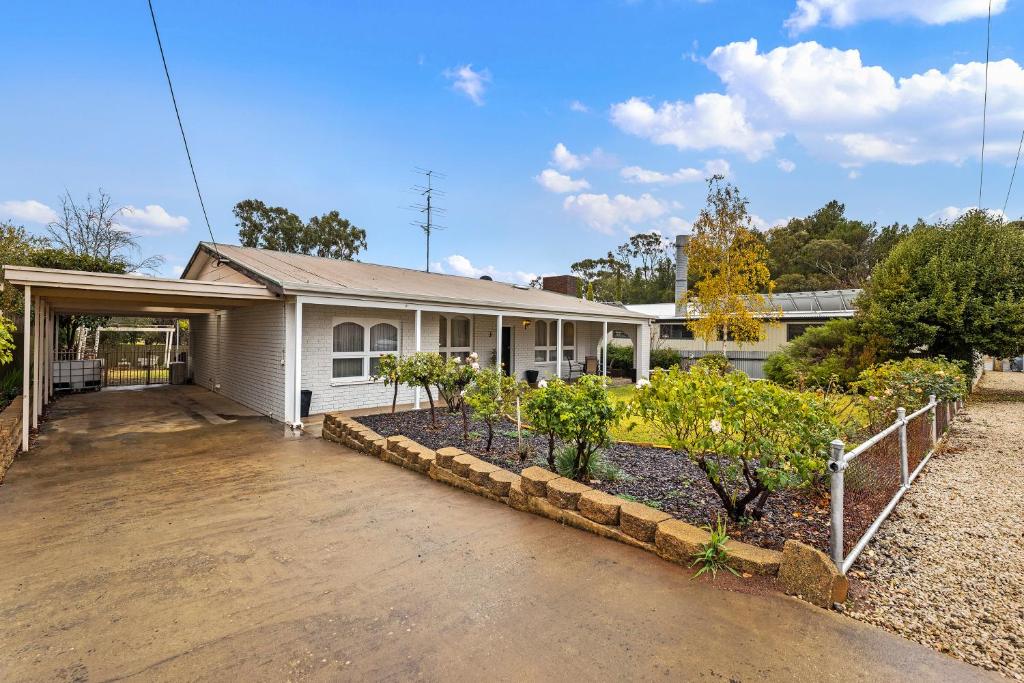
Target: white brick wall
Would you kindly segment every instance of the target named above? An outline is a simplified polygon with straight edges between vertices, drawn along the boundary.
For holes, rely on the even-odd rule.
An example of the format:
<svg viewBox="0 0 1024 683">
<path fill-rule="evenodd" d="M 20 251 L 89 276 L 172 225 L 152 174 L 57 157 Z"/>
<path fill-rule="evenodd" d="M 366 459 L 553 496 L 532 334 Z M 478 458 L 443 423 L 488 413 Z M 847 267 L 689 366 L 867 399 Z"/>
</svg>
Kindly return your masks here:
<svg viewBox="0 0 1024 683">
<path fill-rule="evenodd" d="M 285 304 L 276 302 L 243 307 L 191 318 L 191 333 L 193 341 L 193 375 L 195 383 L 222 394 L 250 408 L 278 420 L 285 420 Z"/>
</svg>

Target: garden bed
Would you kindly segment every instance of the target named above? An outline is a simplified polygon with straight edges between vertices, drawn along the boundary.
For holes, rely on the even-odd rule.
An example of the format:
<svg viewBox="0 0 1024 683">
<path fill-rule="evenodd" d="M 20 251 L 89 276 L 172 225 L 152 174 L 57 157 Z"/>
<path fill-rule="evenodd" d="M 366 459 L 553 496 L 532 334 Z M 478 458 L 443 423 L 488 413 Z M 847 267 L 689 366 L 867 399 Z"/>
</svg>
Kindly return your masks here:
<svg viewBox="0 0 1024 683">
<path fill-rule="evenodd" d="M 667 449 L 616 442 L 605 453 L 605 460 L 620 469 L 624 476 L 620 481 L 589 483 L 592 487 L 655 507 L 684 521 L 699 526 L 707 525 L 724 513 L 718 498 L 708 483 L 703 472 L 687 458 Z M 441 410 L 437 412 L 437 428 L 431 427 L 429 410 L 403 412 L 393 415 L 386 413 L 355 418 L 382 436 L 404 435 L 432 449 L 454 446 L 505 469 L 518 473 L 532 465 L 546 463 L 548 445 L 545 437 L 531 435 L 527 440 L 531 454 L 524 462 L 518 455 L 515 425 L 506 421 L 496 428 L 491 453 L 484 452 L 486 431 L 485 424 L 471 421 L 469 441 L 463 440 L 462 417 Z M 829 508 L 827 496 L 813 491 L 792 490 L 773 494 L 766 505 L 764 518 L 741 527 L 730 526 L 730 536 L 750 544 L 780 551 L 786 538 L 797 540 L 827 552 L 829 528 Z"/>
</svg>

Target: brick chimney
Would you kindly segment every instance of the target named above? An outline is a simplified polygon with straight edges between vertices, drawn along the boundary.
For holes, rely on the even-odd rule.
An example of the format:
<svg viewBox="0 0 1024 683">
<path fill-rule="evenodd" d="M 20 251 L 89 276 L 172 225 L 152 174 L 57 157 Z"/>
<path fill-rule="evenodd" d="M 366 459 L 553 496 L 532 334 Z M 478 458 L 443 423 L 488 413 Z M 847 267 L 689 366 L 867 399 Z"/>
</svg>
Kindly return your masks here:
<svg viewBox="0 0 1024 683">
<path fill-rule="evenodd" d="M 580 297 L 579 280 L 576 276 L 570 275 L 560 275 L 556 276 L 547 276 L 542 279 L 542 290 L 549 291 L 574 297 Z"/>
<path fill-rule="evenodd" d="M 681 234 L 676 236 L 676 268 L 675 291 L 674 289 L 676 312 L 676 316 L 683 316 L 685 313 L 681 304 L 682 297 L 686 294 L 688 287 L 688 253 L 687 249 L 690 236 Z"/>
</svg>

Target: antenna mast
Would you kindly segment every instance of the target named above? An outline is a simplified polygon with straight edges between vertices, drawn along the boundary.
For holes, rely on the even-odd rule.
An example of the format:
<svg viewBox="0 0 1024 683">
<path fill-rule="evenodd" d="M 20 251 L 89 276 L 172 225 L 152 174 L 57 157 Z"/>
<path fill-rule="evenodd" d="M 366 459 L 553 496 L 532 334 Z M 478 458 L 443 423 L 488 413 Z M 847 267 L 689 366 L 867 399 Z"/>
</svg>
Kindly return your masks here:
<svg viewBox="0 0 1024 683">
<path fill-rule="evenodd" d="M 423 201 L 407 208 L 422 213 L 423 219 L 418 221 L 413 221 L 412 225 L 418 227 L 424 232 L 426 240 L 426 272 L 430 272 L 430 244 L 431 234 L 436 230 L 442 230 L 446 227 L 434 222 L 435 214 L 440 215 L 446 214 L 446 209 L 436 206 L 435 201 L 435 196 L 444 196 L 444 192 L 433 186 L 433 179 L 446 179 L 445 175 L 430 169 L 416 168 L 415 172 L 425 176 L 425 184 L 412 186 L 412 190 L 422 197 Z"/>
</svg>

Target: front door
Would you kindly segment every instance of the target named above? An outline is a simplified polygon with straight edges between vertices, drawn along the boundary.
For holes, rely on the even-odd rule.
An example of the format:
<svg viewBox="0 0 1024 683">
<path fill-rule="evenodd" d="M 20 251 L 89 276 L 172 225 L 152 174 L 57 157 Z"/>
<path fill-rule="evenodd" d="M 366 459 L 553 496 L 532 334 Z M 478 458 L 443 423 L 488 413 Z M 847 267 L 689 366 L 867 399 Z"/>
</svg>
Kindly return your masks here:
<svg viewBox="0 0 1024 683">
<path fill-rule="evenodd" d="M 501 356 L 501 365 L 503 372 L 506 376 L 511 376 L 511 370 L 512 327 L 504 326 L 502 327 Z"/>
</svg>

